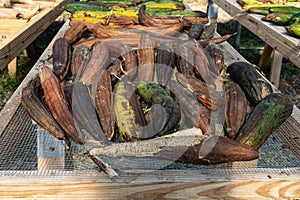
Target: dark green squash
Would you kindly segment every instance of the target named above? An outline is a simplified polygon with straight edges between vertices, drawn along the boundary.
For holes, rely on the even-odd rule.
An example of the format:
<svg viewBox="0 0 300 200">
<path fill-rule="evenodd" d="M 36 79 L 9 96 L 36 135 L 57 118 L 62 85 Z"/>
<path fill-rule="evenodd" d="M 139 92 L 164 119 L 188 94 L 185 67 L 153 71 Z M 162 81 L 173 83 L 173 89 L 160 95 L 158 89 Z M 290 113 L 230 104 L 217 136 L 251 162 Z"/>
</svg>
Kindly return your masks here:
<svg viewBox="0 0 300 200">
<path fill-rule="evenodd" d="M 248 145 L 258 150 L 264 143 L 276 128 L 278 128 L 282 123 L 286 121 L 291 114 L 293 109 L 293 105 L 292 101 L 288 97 L 288 96 L 281 93 L 272 93 L 263 99 L 254 109 L 245 123 L 241 128 L 239 132 L 236 140 L 240 142 Z"/>
</svg>

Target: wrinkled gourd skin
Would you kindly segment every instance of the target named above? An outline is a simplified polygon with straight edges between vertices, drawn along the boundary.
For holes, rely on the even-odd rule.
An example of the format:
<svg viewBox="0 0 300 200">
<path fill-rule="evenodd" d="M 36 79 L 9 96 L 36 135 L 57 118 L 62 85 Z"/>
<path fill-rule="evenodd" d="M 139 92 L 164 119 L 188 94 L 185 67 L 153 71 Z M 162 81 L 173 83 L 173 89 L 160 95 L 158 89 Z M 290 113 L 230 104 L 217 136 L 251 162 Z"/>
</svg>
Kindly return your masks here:
<svg viewBox="0 0 300 200">
<path fill-rule="evenodd" d="M 277 128 L 291 115 L 293 108 L 293 104 L 291 100 L 285 95 L 280 93 L 273 93 L 264 98 L 254 109 L 246 122 L 241 128 L 239 132 L 236 140 L 240 142 L 248 145 L 258 150 L 265 142 L 276 128 Z"/>
<path fill-rule="evenodd" d="M 234 81 L 239 84 L 240 88 L 241 87 L 245 94 L 247 98 L 253 105 L 257 105 L 263 98 L 267 96 L 273 92 L 272 87 L 257 70 L 252 64 L 246 62 L 240 61 L 242 62 L 235 62 L 231 64 L 227 67 L 227 71 L 232 79 Z"/>
</svg>

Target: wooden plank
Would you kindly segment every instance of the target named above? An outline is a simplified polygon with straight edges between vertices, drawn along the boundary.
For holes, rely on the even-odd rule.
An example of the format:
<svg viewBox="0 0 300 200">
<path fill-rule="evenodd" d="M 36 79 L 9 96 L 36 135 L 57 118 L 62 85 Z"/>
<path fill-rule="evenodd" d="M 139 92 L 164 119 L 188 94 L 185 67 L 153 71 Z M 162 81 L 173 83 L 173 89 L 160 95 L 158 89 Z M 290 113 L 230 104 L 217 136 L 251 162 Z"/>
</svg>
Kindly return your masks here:
<svg viewBox="0 0 300 200">
<path fill-rule="evenodd" d="M 276 170 L 278 174 L 262 173 L 259 169 L 256 173 L 242 174 L 210 174 L 211 171 L 167 170 L 161 171 L 125 172 L 117 179 L 113 181 L 107 178 L 106 174 L 91 172 L 83 172 L 58 174 L 54 171 L 50 171 L 54 176 L 46 178 L 38 175 L 35 176 L 25 175 L 26 179 L 23 177 L 0 177 L 0 198 L 7 199 L 33 199 L 45 199 L 49 198 L 56 199 L 136 199 L 237 199 L 294 199 L 299 198 L 299 194 L 300 178 L 299 174 L 290 174 L 282 170 Z"/>
<path fill-rule="evenodd" d="M 0 19 L 0 35 L 1 33 L 3 34 L 10 35 L 19 34 L 22 29 L 28 27 L 28 29 L 31 24 L 30 24 L 27 19 Z M 44 16 L 40 14 L 43 13 L 49 13 L 50 10 L 51 12 L 51 9 L 56 9 L 60 2 L 63 2 L 63 0 L 45 1 L 37 1 L 33 0 L 34 2 L 40 6 L 41 10 L 39 14 L 36 15 L 39 16 Z"/>
<path fill-rule="evenodd" d="M 73 199 L 178 199 L 248 199 L 263 199 L 267 200 L 272 199 L 298 199 L 299 195 L 298 189 L 300 182 L 296 181 L 281 180 L 277 181 L 268 181 L 248 180 L 246 181 L 215 181 L 191 183 L 160 183 L 162 182 L 147 184 L 148 183 L 136 184 L 121 184 L 90 182 L 64 182 L 60 184 L 53 182 L 41 184 L 35 184 L 37 183 L 23 185 L 18 183 L 1 185 L 1 191 L 6 190 L 0 196 L 4 199 Z"/>
<path fill-rule="evenodd" d="M 37 132 L 37 150 L 38 166 L 38 170 L 64 170 L 65 164 L 65 145 L 64 141 L 60 140 L 58 140 L 46 131 L 40 127 L 38 127 Z"/>
<path fill-rule="evenodd" d="M 54 8 L 47 8 L 42 12 L 36 15 L 28 22 L 22 26 L 19 27 L 19 30 L 12 35 L 11 35 L 0 43 L 0 70 L 3 70 L 8 64 L 11 60 L 17 56 L 31 43 L 61 14 L 63 10 L 63 6 L 67 3 L 67 1 L 57 0 Z M 12 24 L 12 20 L 10 23 Z M 16 26 L 16 24 L 13 25 Z"/>
<path fill-rule="evenodd" d="M 300 68 L 300 58 L 299 54 L 300 50 L 300 41 L 298 38 L 290 36 L 287 32 L 284 27 L 280 26 L 267 22 L 261 20 L 262 15 L 250 14 L 242 10 L 240 5 L 234 0 L 211 0 L 218 5 L 225 11 L 232 16 L 234 20 L 236 20 L 252 32 L 269 45 L 274 49 L 278 50 L 283 56 L 287 58 L 296 65 Z"/>
<path fill-rule="evenodd" d="M 26 20 L 8 19 L 0 19 L 0 33 L 5 35 L 12 36 L 17 33 L 20 29 L 21 28 L 27 25 L 27 21 Z M 0 44 L 0 48 L 2 46 L 1 42 Z M 8 38 L 5 39 L 8 39 L 9 37 Z"/>
</svg>

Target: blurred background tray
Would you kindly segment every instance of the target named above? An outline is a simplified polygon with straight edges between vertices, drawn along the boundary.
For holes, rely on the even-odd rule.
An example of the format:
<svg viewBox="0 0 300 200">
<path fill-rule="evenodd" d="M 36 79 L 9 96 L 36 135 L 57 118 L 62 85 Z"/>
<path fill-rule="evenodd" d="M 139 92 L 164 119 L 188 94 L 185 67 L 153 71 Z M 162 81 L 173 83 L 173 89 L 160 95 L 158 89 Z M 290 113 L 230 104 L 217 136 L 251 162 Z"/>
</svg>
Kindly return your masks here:
<svg viewBox="0 0 300 200">
<path fill-rule="evenodd" d="M 300 58 L 299 54 L 300 50 L 300 42 L 299 38 L 290 35 L 287 31 L 284 26 L 279 26 L 273 23 L 264 21 L 262 19 L 263 15 L 253 14 L 248 13 L 242 9 L 242 7 L 238 4 L 236 0 L 211 0 L 231 16 L 235 20 L 243 26 L 252 32 L 263 41 L 265 42 L 265 47 L 264 52 L 258 64 L 259 67 L 263 67 L 268 61 L 271 56 L 273 61 L 270 76 L 270 80 L 275 86 L 279 86 L 279 80 L 281 71 L 282 61 L 283 57 L 287 58 L 293 63 L 300 68 Z"/>
</svg>

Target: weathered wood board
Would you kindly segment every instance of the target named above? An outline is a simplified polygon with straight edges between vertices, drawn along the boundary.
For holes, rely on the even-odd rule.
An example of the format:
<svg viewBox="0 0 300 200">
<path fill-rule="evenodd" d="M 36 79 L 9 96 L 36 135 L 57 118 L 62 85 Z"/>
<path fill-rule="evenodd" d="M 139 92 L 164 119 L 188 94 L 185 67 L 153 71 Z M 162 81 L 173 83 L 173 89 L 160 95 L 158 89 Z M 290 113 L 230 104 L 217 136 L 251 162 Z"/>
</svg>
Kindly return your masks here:
<svg viewBox="0 0 300 200">
<path fill-rule="evenodd" d="M 276 169 L 271 173 L 267 173 L 262 170 L 258 170 L 254 173 L 249 173 L 245 174 L 237 173 L 220 174 L 209 171 L 185 170 L 153 171 L 133 172 L 129 173 L 123 172 L 122 177 L 114 181 L 109 180 L 106 175 L 102 173 L 95 174 L 94 172 L 69 172 L 61 173 L 53 171 L 47 171 L 52 176 L 45 176 L 45 173 L 41 174 L 33 174 L 26 172 L 22 175 L 16 177 L 10 176 L 0 176 L 0 199 L 7 199 L 98 199 L 182 199 L 245 199 L 249 200 L 258 199 L 268 200 L 277 199 L 285 199 L 296 200 L 300 198 L 299 187 L 300 189 L 300 181 L 299 169 L 297 174 L 293 174 L 283 169 Z"/>
<path fill-rule="evenodd" d="M 43 4 L 48 4 L 45 9 L 44 9 L 39 13 L 33 16 L 29 21 L 20 19 L 21 20 L 15 19 L 0 19 L 0 33 L 1 37 L 0 44 L 0 71 L 7 67 L 8 64 L 17 56 L 43 32 L 63 11 L 63 7 L 68 0 L 56 0 L 51 2 L 43 2 Z"/>
</svg>

